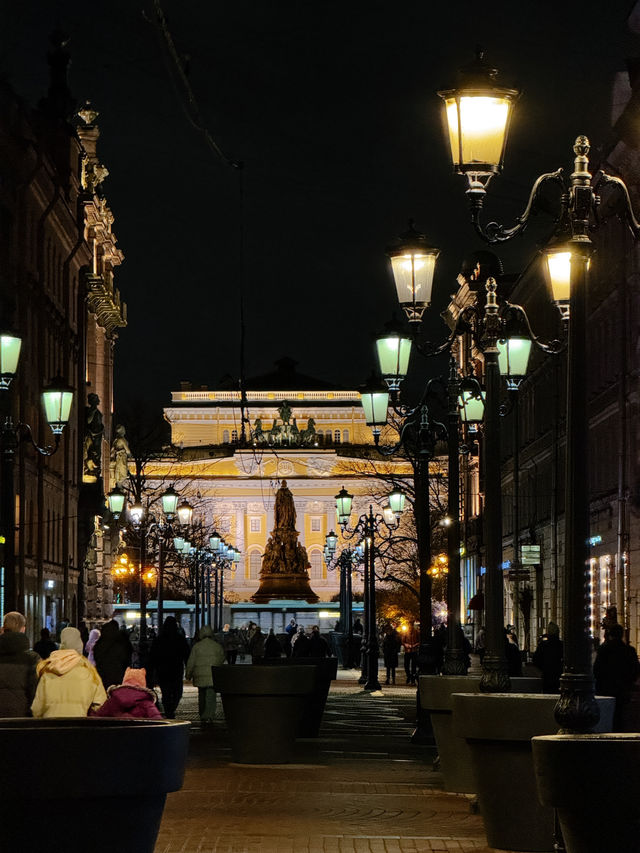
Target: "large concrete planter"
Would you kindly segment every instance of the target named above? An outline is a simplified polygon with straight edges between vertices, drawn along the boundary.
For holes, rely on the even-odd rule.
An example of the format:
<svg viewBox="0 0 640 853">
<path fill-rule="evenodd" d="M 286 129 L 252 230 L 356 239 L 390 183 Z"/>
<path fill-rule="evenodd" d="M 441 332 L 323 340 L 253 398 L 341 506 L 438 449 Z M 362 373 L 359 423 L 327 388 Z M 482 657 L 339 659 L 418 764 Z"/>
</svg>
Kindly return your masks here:
<svg viewBox="0 0 640 853">
<path fill-rule="evenodd" d="M 557 811 L 567 853 L 638 853 L 640 849 L 640 734 L 612 734 L 536 736 L 532 741 L 533 757 L 538 795 L 544 805 Z"/>
<path fill-rule="evenodd" d="M 153 853 L 167 794 L 182 787 L 188 747 L 189 724 L 185 722 L 136 720 L 108 718 L 62 718 L 58 719 L 0 718 L 0 850 L 43 851 L 50 853 L 113 853 L 114 847 L 121 853 Z"/>
<path fill-rule="evenodd" d="M 553 851 L 553 809 L 538 802 L 532 759 L 531 737 L 557 732 L 558 726 L 553 713 L 559 697 L 554 694 L 457 694 L 453 694 L 454 731 L 467 740 L 489 847 L 518 851 Z M 614 699 L 600 697 L 600 729 L 604 731 L 612 727 Z"/>
<path fill-rule="evenodd" d="M 316 687 L 316 669 L 310 666 L 299 666 L 292 664 L 279 666 L 256 666 L 237 667 L 224 666 L 212 667 L 214 689 L 221 694 L 224 713 L 230 737 L 233 758 L 237 763 L 258 764 L 282 764 L 292 761 L 299 722 L 304 712 L 307 699 Z"/>
<path fill-rule="evenodd" d="M 477 790 L 473 774 L 470 750 L 465 739 L 456 735 L 453 730 L 453 719 L 452 694 L 457 693 L 479 693 L 480 678 L 476 676 L 433 676 L 419 676 L 420 703 L 422 707 L 430 714 L 433 731 L 440 760 L 440 769 L 443 775 L 446 790 L 454 792 L 473 793 Z M 542 680 L 538 678 L 512 678 L 512 685 L 518 691 L 536 693 L 542 690 Z"/>
<path fill-rule="evenodd" d="M 299 738 L 314 738 L 318 737 L 331 682 L 337 678 L 338 657 L 293 657 L 286 659 L 265 659 L 265 664 L 270 665 L 299 666 L 314 666 L 316 674 L 314 689 L 306 698 L 305 707 L 299 721 L 296 733 Z"/>
</svg>

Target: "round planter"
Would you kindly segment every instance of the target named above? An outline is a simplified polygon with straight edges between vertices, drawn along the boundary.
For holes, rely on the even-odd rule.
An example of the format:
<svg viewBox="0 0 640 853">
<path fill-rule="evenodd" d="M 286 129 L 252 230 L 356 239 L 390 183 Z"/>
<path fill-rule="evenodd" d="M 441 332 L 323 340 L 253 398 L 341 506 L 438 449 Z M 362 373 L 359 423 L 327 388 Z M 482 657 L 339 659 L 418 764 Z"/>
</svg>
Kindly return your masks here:
<svg viewBox="0 0 640 853">
<path fill-rule="evenodd" d="M 299 721 L 304 712 L 307 698 L 315 688 L 316 670 L 308 666 L 291 664 L 277 666 L 265 665 L 212 667 L 214 689 L 221 694 L 224 713 L 230 737 L 233 758 L 237 763 L 258 764 L 278 764 L 290 762 L 293 758 L 296 735 Z"/>
<path fill-rule="evenodd" d="M 454 732 L 466 739 L 470 749 L 481 813 L 483 817 L 489 847 L 519 851 L 553 851 L 553 810 L 540 804 L 537 797 L 531 747 L 531 737 L 556 732 L 558 727 L 554 717 L 554 710 L 559 698 L 556 694 L 510 694 L 453 694 Z M 614 699 L 598 698 L 601 716 L 600 725 L 604 731 L 612 726 Z"/>
<path fill-rule="evenodd" d="M 443 775 L 445 790 L 463 793 L 476 793 L 477 787 L 473 773 L 470 749 L 465 739 L 456 735 L 453 730 L 453 716 L 452 693 L 479 693 L 480 678 L 476 676 L 450 676 L 434 675 L 419 677 L 419 685 L 421 706 L 430 713 L 432 725 L 440 762 L 440 769 Z M 541 691 L 542 683 L 541 678 L 512 678 L 512 685 L 518 691 L 535 693 Z"/>
<path fill-rule="evenodd" d="M 534 736 L 532 743 L 536 782 L 539 798 L 547 807 L 557 809 L 560 824 L 567 853 L 637 853 L 640 849 L 640 734 L 610 734 Z"/>
<path fill-rule="evenodd" d="M 16 718 L 0 720 L 0 786 L 0 850 L 47 851 L 51 853 L 76 853 L 90 849 L 94 853 L 112 853 L 114 846 L 124 853 L 153 853 L 167 793 L 182 788 L 188 747 L 189 723 L 160 720 L 130 720 L 91 717 L 48 719 Z"/>
</svg>

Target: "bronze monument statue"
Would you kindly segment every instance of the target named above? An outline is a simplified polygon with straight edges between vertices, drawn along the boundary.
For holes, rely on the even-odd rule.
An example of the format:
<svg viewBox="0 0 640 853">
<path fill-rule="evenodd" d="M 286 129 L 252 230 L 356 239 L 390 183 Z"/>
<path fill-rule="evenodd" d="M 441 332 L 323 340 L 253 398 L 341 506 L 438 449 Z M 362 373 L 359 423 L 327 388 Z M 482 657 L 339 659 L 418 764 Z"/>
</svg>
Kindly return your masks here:
<svg viewBox="0 0 640 853">
<path fill-rule="evenodd" d="M 292 494 L 284 479 L 281 484 L 276 494 L 274 514 L 274 528 L 268 540 L 262 562 L 259 589 L 250 599 L 257 603 L 266 603 L 274 599 L 305 600 L 310 603 L 318 602 L 318 596 L 311 590 L 308 572 L 309 562 L 306 550 L 298 541 L 299 532 L 295 529 L 296 513 Z"/>
</svg>

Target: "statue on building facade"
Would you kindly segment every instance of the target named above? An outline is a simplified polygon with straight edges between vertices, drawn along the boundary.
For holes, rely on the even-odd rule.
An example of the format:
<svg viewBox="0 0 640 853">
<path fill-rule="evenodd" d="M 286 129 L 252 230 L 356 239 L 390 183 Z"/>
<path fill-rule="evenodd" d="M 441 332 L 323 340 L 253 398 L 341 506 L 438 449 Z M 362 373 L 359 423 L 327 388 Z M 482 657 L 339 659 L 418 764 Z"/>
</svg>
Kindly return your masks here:
<svg viewBox="0 0 640 853">
<path fill-rule="evenodd" d="M 85 423 L 83 449 L 83 482 L 96 482 L 101 473 L 102 441 L 104 430 L 104 426 L 102 414 L 98 408 L 100 400 L 97 394 L 89 393 L 87 400 L 88 404 L 85 408 Z"/>
<path fill-rule="evenodd" d="M 127 480 L 129 474 L 128 461 L 131 456 L 130 448 L 126 436 L 126 431 L 124 425 L 117 425 L 115 429 L 115 436 L 111 444 L 110 455 L 111 464 L 110 468 L 111 480 L 113 485 L 120 485 Z"/>
<path fill-rule="evenodd" d="M 272 447 L 300 447 L 315 446 L 317 439 L 315 427 L 315 422 L 313 418 L 309 418 L 306 429 L 299 430 L 296 417 L 292 417 L 292 409 L 288 402 L 284 401 L 278 409 L 278 417 L 274 419 L 271 429 L 265 432 L 262 427 L 262 422 L 261 418 L 256 418 L 253 433 L 254 444 L 267 444 Z"/>
</svg>

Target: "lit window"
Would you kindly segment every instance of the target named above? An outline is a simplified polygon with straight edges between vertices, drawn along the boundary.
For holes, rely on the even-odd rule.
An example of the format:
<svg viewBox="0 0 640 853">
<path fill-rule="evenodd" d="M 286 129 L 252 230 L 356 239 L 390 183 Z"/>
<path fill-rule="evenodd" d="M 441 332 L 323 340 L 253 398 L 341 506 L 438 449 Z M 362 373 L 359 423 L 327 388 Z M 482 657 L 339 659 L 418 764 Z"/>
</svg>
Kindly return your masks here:
<svg viewBox="0 0 640 853">
<path fill-rule="evenodd" d="M 261 517 L 250 517 L 250 532 L 257 533 L 261 532 Z"/>
<path fill-rule="evenodd" d="M 321 519 L 320 517 L 311 517 L 311 532 L 321 532 L 322 528 Z"/>
</svg>

